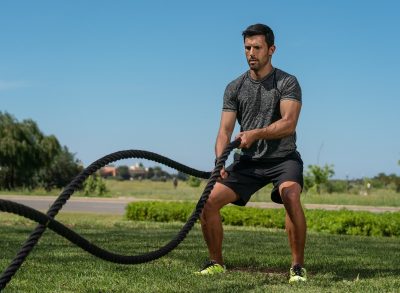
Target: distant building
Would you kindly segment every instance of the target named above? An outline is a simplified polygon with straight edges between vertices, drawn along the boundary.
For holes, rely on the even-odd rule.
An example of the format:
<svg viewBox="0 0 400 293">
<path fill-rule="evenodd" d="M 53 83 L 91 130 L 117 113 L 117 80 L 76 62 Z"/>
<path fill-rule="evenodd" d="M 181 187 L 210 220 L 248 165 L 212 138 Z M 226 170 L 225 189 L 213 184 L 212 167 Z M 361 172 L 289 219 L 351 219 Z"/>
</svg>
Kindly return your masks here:
<svg viewBox="0 0 400 293">
<path fill-rule="evenodd" d="M 136 163 L 136 164 L 129 167 L 129 171 L 131 176 L 131 178 L 136 179 L 143 179 L 147 177 L 148 172 L 148 168 L 146 168 L 142 165 L 138 163 Z"/>
<path fill-rule="evenodd" d="M 104 178 L 111 177 L 116 177 L 117 175 L 117 168 L 114 166 L 104 166 L 99 170 L 100 174 L 100 176 Z"/>
</svg>

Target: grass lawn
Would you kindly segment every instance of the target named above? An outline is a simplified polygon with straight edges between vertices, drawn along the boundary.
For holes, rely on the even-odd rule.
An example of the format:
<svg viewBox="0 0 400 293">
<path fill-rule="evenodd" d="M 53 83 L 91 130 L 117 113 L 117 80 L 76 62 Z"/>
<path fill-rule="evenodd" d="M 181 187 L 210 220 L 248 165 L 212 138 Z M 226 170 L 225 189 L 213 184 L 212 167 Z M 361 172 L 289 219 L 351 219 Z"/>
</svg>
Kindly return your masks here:
<svg viewBox="0 0 400 293">
<path fill-rule="evenodd" d="M 222 275 L 207 277 L 194 276 L 192 272 L 198 269 L 206 258 L 206 248 L 201 236 L 199 225 L 196 225 L 182 244 L 168 255 L 150 263 L 138 265 L 121 265 L 110 263 L 97 259 L 71 244 L 51 231 L 47 231 L 22 267 L 3 292 L 397 292 L 400 287 L 400 247 L 398 238 L 343 236 L 309 233 L 306 251 L 306 257 L 309 280 L 306 284 L 288 285 L 287 280 L 290 258 L 286 235 L 283 231 L 256 228 L 225 226 L 224 253 L 228 272 Z M 62 213 L 58 219 L 97 244 L 113 251 L 125 254 L 137 254 L 156 249 L 171 239 L 183 225 L 178 223 L 129 222 L 118 216 Z M 2 270 L 8 265 L 35 224 L 23 218 L 5 213 L 0 213 L 0 266 Z"/>
<path fill-rule="evenodd" d="M 184 182 L 180 181 L 177 189 L 174 188 L 171 181 L 163 182 L 156 182 L 148 180 L 138 181 L 128 181 L 106 180 L 106 186 L 109 191 L 105 197 L 133 197 L 141 199 L 176 200 L 198 200 L 205 186 L 204 180 L 199 187 L 191 187 Z M 392 190 L 378 189 L 380 190 L 372 190 L 369 195 L 363 195 L 347 193 L 334 193 L 330 194 L 324 193 L 319 195 L 311 192 L 302 194 L 302 203 L 325 204 L 356 205 L 375 206 L 391 206 L 396 207 L 400 206 L 400 194 Z M 272 185 L 268 185 L 254 194 L 250 201 L 257 202 L 271 202 L 270 196 Z M 32 191 L 23 190 L 10 192 L 4 191 L 0 191 L 1 194 L 16 194 L 39 195 L 51 195 L 56 196 L 60 194 L 62 190 L 54 190 L 49 192 L 40 189 Z M 83 196 L 82 193 L 77 192 L 72 196 Z"/>
</svg>

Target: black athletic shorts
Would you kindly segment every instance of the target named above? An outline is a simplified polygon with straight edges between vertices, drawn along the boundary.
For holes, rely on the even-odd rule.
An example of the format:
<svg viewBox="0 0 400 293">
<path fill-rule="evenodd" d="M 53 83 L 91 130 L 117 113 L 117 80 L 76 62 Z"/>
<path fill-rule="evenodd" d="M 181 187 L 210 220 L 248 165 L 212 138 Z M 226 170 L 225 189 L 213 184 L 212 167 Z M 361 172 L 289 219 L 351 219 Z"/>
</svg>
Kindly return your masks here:
<svg viewBox="0 0 400 293">
<path fill-rule="evenodd" d="M 282 204 L 283 203 L 279 193 L 279 188 L 280 184 L 286 181 L 293 181 L 299 183 L 302 189 L 303 187 L 303 162 L 298 152 L 296 151 L 283 158 L 271 159 L 267 161 L 256 161 L 248 159 L 236 158 L 232 164 L 225 169 L 229 174 L 227 178 L 218 180 L 218 182 L 232 189 L 240 198 L 240 199 L 232 203 L 234 204 L 242 206 L 246 205 L 252 195 L 257 191 L 268 184 L 273 183 L 273 189 L 271 193 L 271 197 L 272 201 Z"/>
</svg>

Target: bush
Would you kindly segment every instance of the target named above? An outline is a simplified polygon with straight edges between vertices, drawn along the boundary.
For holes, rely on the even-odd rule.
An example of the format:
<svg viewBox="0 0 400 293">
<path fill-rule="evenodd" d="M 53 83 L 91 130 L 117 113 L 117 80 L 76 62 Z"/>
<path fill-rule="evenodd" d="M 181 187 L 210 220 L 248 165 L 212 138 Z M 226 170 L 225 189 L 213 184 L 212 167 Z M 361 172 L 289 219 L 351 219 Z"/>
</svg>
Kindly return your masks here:
<svg viewBox="0 0 400 293">
<path fill-rule="evenodd" d="M 330 181 L 329 181 L 325 184 L 327 192 L 330 193 L 336 192 L 337 193 L 343 193 L 347 192 L 349 188 L 348 183 L 347 181 L 339 180 L 332 180 Z"/>
<path fill-rule="evenodd" d="M 192 187 L 199 187 L 201 183 L 201 180 L 198 178 L 193 176 L 189 176 L 188 181 L 187 179 L 187 184 Z"/>
<path fill-rule="evenodd" d="M 187 203 L 165 202 L 134 202 L 128 204 L 126 208 L 126 216 L 128 220 L 145 221 L 168 222 L 173 221 L 186 222 L 188 218 L 193 210 L 195 206 L 193 203 Z"/>
<path fill-rule="evenodd" d="M 338 211 L 316 210 L 305 210 L 308 228 L 313 231 L 334 234 L 359 235 L 368 236 L 400 236 L 400 212 L 391 213 L 387 212 L 383 213 L 361 212 L 344 210 Z M 169 222 L 173 221 L 186 222 L 196 206 L 193 202 L 134 202 L 128 204 L 126 208 L 126 216 L 128 220 L 143 221 Z M 238 226 L 254 226 L 283 229 L 285 228 L 285 213 L 284 209 L 267 209 L 246 207 L 226 206 L 221 211 L 221 216 L 224 224 Z"/>
<path fill-rule="evenodd" d="M 94 175 L 89 176 L 83 184 L 83 192 L 85 196 L 94 195 L 102 196 L 105 195 L 108 191 L 105 183 L 100 176 L 95 175 L 97 174 L 92 174 Z"/>
</svg>

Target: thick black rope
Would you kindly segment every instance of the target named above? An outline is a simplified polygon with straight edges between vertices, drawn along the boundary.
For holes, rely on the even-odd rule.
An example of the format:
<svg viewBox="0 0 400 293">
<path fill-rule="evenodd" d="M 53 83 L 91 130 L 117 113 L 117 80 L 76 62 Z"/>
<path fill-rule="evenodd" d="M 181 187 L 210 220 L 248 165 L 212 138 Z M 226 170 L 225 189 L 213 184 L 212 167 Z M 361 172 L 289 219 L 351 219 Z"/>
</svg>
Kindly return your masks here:
<svg viewBox="0 0 400 293">
<path fill-rule="evenodd" d="M 26 258 L 35 246 L 47 227 L 93 255 L 100 258 L 111 262 L 123 264 L 136 264 L 148 262 L 159 258 L 167 254 L 179 245 L 184 239 L 199 217 L 204 206 L 215 184 L 221 170 L 231 151 L 240 145 L 240 140 L 235 140 L 226 147 L 223 153 L 219 158 L 213 172 L 204 172 L 191 168 L 165 157 L 151 152 L 138 150 L 128 150 L 116 152 L 106 156 L 94 162 L 73 179 L 71 182 L 63 191 L 45 214 L 26 206 L 11 201 L 0 199 L 0 211 L 8 212 L 20 215 L 35 221 L 39 224 L 24 243 L 21 249 L 6 270 L 3 271 L 0 277 L 0 291 L 5 288 L 7 284 L 19 269 Z M 78 189 L 88 177 L 102 167 L 110 163 L 119 160 L 128 158 L 142 158 L 158 162 L 182 172 L 197 177 L 208 179 L 207 184 L 192 214 L 186 223 L 175 237 L 166 245 L 155 251 L 139 255 L 122 255 L 113 253 L 99 247 L 91 243 L 87 240 L 54 219 L 60 210 L 76 189 Z"/>
</svg>

